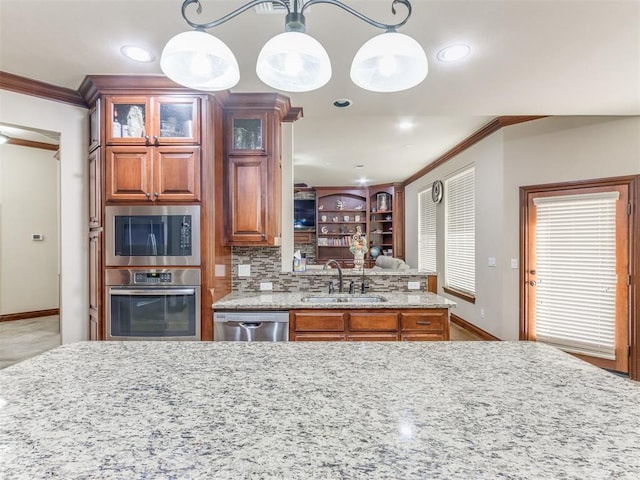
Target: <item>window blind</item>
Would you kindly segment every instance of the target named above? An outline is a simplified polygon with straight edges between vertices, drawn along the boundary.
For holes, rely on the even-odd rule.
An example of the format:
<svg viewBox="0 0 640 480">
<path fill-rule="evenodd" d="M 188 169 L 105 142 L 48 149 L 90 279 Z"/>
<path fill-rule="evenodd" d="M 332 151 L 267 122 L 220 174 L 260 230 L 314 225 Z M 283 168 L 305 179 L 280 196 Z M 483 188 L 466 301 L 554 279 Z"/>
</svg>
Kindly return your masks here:
<svg viewBox="0 0 640 480">
<path fill-rule="evenodd" d="M 418 220 L 418 268 L 422 271 L 436 272 L 436 203 L 432 201 L 431 188 L 430 188 L 418 194 L 418 207 L 419 205 Z"/>
<path fill-rule="evenodd" d="M 474 168 L 471 167 L 445 180 L 446 236 L 445 245 L 445 281 L 447 286 L 475 296 L 475 193 Z"/>
<path fill-rule="evenodd" d="M 616 202 L 619 197 L 618 191 L 592 194 L 585 194 L 537 198 L 533 200 L 536 210 L 536 252 L 535 331 L 537 340 L 557 346 L 568 351 L 607 359 L 615 360 L 616 252 Z"/>
</svg>

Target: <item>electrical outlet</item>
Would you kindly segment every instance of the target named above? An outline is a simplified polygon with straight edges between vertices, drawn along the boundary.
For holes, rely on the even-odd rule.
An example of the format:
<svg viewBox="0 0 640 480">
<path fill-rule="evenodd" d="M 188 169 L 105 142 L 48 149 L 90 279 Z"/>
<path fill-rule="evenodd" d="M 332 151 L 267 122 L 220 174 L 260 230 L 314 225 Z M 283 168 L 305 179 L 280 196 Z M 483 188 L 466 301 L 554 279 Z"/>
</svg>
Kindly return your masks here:
<svg viewBox="0 0 640 480">
<path fill-rule="evenodd" d="M 483 320 L 485 317 L 485 310 L 483 309 L 480 310 L 480 315 Z"/>
<path fill-rule="evenodd" d="M 488 266 L 491 267 L 496 267 L 496 258 L 494 257 L 489 257 L 488 260 Z"/>
<path fill-rule="evenodd" d="M 238 265 L 238 277 L 249 277 L 250 275 L 250 264 L 240 264 L 242 265 Z"/>
<path fill-rule="evenodd" d="M 419 290 L 420 288 L 420 282 L 408 282 L 408 289 L 411 290 Z"/>
<path fill-rule="evenodd" d="M 511 261 L 511 269 L 518 269 L 518 259 L 516 258 L 512 258 Z"/>
<path fill-rule="evenodd" d="M 273 287 L 272 282 L 261 282 L 260 285 L 260 290 L 263 291 L 269 291 L 273 290 Z"/>
</svg>

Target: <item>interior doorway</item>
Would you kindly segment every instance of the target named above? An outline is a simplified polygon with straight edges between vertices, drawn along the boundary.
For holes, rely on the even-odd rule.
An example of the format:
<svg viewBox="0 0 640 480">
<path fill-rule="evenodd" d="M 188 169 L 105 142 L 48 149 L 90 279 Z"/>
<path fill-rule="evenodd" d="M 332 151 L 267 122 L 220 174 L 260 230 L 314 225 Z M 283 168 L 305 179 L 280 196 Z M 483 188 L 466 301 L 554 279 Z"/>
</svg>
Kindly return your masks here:
<svg viewBox="0 0 640 480">
<path fill-rule="evenodd" d="M 60 229 L 60 133 L 4 123 L 0 123 L 0 133 L 8 140 L 0 146 L 0 262 L 2 266 L 0 277 L 0 322 L 5 324 L 3 330 L 7 337 L 13 329 L 20 338 L 29 334 L 25 329 L 32 328 L 36 337 L 41 328 L 46 334 L 48 345 L 55 346 L 54 337 L 60 345 L 60 279 L 61 266 Z M 53 334 L 57 328 L 57 337 Z"/>
<path fill-rule="evenodd" d="M 637 303 L 638 287 L 631 282 L 637 273 L 637 214 L 632 206 L 637 205 L 637 176 L 613 179 L 526 187 L 521 187 L 521 319 L 520 323 L 521 339 L 545 342 L 558 347 L 598 366 L 637 377 L 638 318 Z"/>
</svg>

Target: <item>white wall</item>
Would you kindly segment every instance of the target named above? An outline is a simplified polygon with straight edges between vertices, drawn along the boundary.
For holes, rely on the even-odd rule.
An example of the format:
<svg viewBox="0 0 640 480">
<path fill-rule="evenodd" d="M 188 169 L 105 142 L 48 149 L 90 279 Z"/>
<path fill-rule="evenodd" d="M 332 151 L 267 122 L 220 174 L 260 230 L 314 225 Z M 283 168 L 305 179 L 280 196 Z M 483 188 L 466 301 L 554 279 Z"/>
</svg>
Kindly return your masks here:
<svg viewBox="0 0 640 480">
<path fill-rule="evenodd" d="M 6 144 L 0 147 L 0 266 L 0 314 L 7 314 L 59 308 L 58 274 L 59 240 L 58 176 L 59 164 L 53 151 Z M 43 241 L 32 241 L 32 234 L 44 235 Z"/>
<path fill-rule="evenodd" d="M 61 244 L 60 267 L 61 273 L 60 294 L 61 328 L 62 344 L 88 339 L 88 206 L 88 164 L 87 160 L 88 138 L 88 117 L 86 109 L 7 91 L 0 89 L 0 122 L 51 131 L 60 132 L 60 240 Z"/>
<path fill-rule="evenodd" d="M 406 214 L 407 260 L 412 265 L 417 265 L 417 242 L 409 239 L 417 239 L 417 194 L 437 179 L 443 179 L 467 164 L 474 163 L 476 167 L 476 305 L 449 296 L 458 304 L 457 315 L 502 339 L 517 340 L 519 328 L 519 270 L 510 268 L 510 259 L 519 259 L 519 186 L 640 174 L 640 117 L 552 117 L 507 127 L 485 139 L 406 187 Z M 439 205 L 437 211 L 438 233 L 438 272 L 444 272 L 444 205 Z M 487 267 L 487 258 L 496 257 L 497 267 Z M 439 274 L 439 286 L 444 285 L 444 277 Z M 486 314 L 482 319 L 481 310 Z"/>
</svg>

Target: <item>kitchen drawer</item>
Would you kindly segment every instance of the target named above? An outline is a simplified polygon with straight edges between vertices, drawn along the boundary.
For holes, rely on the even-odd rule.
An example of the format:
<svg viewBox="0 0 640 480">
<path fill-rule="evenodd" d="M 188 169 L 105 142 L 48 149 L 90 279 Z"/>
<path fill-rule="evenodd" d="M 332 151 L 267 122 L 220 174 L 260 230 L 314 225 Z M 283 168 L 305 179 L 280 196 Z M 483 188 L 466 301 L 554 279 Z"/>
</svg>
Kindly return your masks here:
<svg viewBox="0 0 640 480">
<path fill-rule="evenodd" d="M 447 339 L 441 334 L 437 333 L 401 333 L 401 341 L 442 341 Z"/>
<path fill-rule="evenodd" d="M 343 332 L 345 329 L 345 314 L 342 312 L 294 312 L 290 320 L 292 321 L 296 332 L 313 331 L 313 332 L 326 331 Z"/>
<path fill-rule="evenodd" d="M 297 341 L 303 341 L 307 342 L 312 341 L 321 341 L 325 342 L 328 341 L 346 341 L 346 336 L 342 334 L 332 333 L 296 333 L 294 340 Z"/>
<path fill-rule="evenodd" d="M 375 332 L 377 333 L 354 333 L 347 335 L 347 341 L 397 341 L 398 337 L 397 333 Z"/>
<path fill-rule="evenodd" d="M 370 312 L 372 313 L 355 313 L 349 314 L 349 331 L 397 331 L 398 325 L 397 313 L 382 312 L 378 313 Z"/>
<path fill-rule="evenodd" d="M 435 311 L 402 313 L 400 314 L 401 326 L 401 331 L 433 331 L 442 332 L 445 326 L 447 318 L 447 312 L 436 310 Z"/>
</svg>

